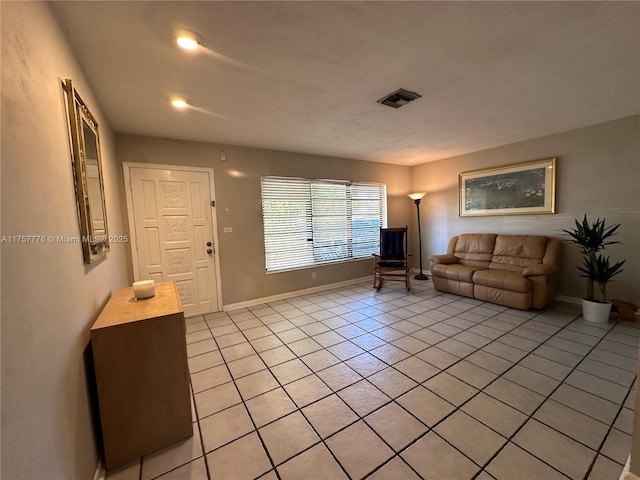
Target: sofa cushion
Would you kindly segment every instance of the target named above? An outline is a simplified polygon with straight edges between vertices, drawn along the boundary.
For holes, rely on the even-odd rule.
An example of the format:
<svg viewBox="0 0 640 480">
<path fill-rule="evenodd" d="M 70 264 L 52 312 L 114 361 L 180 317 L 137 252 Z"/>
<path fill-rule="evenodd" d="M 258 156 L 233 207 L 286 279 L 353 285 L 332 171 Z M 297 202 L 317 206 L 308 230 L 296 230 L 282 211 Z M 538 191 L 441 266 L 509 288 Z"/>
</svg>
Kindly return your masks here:
<svg viewBox="0 0 640 480">
<path fill-rule="evenodd" d="M 466 265 L 487 268 L 492 260 L 497 234 L 462 234 L 458 236 L 452 251 L 448 252 L 456 256 L 461 264 Z"/>
<path fill-rule="evenodd" d="M 557 274 L 560 272 L 560 268 L 556 265 L 544 264 L 537 264 L 535 265 L 531 265 L 525 268 L 522 272 L 523 275 L 528 277 L 533 276 L 549 276 Z"/>
<path fill-rule="evenodd" d="M 479 270 L 474 273 L 472 278 L 474 284 L 486 286 L 509 291 L 527 293 L 531 288 L 531 283 L 528 278 L 524 277 L 521 273 L 507 270 Z"/>
<path fill-rule="evenodd" d="M 451 280 L 455 280 L 463 282 L 471 283 L 474 273 L 480 269 L 479 267 L 475 267 L 458 264 L 434 264 L 432 268 L 432 276 L 435 276 Z"/>
<path fill-rule="evenodd" d="M 525 268 L 532 265 L 541 264 L 546 252 L 548 237 L 535 235 L 497 235 L 495 246 L 489 268 L 494 269 L 502 269 L 520 272 Z"/>
<path fill-rule="evenodd" d="M 484 301 L 515 308 L 526 310 L 531 307 L 531 302 L 532 292 L 516 292 L 504 289 L 489 287 L 482 285 L 474 284 L 473 286 L 474 298 Z"/>
</svg>

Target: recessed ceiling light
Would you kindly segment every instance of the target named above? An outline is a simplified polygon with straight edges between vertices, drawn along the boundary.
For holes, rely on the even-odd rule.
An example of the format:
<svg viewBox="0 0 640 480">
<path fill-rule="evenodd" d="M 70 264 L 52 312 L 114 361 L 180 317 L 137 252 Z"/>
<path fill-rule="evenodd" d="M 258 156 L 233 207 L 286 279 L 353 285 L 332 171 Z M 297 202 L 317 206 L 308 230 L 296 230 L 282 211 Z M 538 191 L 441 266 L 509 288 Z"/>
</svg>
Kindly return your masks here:
<svg viewBox="0 0 640 480">
<path fill-rule="evenodd" d="M 192 32 L 181 30 L 176 32 L 175 36 L 175 40 L 178 45 L 183 49 L 192 51 L 197 49 L 202 43 L 198 36 Z"/>
<path fill-rule="evenodd" d="M 184 109 L 190 105 L 190 101 L 186 98 L 182 97 L 171 97 L 170 96 L 169 101 L 173 107 L 180 109 Z"/>
</svg>

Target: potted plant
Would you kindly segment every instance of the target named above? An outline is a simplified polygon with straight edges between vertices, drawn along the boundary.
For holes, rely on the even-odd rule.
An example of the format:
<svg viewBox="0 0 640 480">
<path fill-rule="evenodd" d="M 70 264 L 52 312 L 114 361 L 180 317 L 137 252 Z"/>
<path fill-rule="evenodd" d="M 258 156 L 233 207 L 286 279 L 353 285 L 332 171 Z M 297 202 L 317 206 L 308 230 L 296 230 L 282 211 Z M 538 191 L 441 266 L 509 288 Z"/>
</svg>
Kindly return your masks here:
<svg viewBox="0 0 640 480">
<path fill-rule="evenodd" d="M 606 284 L 616 275 L 620 273 L 625 260 L 610 265 L 609 258 L 597 253 L 607 246 L 621 243 L 610 238 L 617 233 L 620 224 L 607 227 L 605 219 L 597 219 L 590 224 L 585 215 L 581 223 L 576 219 L 574 229 L 562 229 L 572 238 L 572 242 L 580 246 L 584 257 L 582 266 L 577 266 L 583 277 L 587 278 L 587 296 L 582 300 L 583 316 L 586 320 L 602 323 L 608 322 L 611 305 L 606 299 Z M 600 294 L 597 300 L 594 293 L 594 284 L 598 285 Z"/>
</svg>

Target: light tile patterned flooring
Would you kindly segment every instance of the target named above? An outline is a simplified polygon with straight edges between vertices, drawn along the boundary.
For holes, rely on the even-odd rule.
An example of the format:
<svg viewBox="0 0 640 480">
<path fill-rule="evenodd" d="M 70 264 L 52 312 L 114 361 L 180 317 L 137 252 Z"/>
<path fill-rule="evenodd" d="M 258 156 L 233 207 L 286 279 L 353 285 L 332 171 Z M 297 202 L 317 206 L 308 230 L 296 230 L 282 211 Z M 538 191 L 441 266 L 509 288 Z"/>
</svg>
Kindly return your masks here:
<svg viewBox="0 0 640 480">
<path fill-rule="evenodd" d="M 384 479 L 489 480 L 618 479 L 630 451 L 639 330 L 635 324 L 597 325 L 582 320 L 578 306 L 559 303 L 543 312 L 515 310 L 435 291 L 430 282 L 415 282 L 410 294 L 399 284 L 387 284 L 377 293 L 368 282 L 237 310 L 187 319 L 187 342 L 193 397 L 194 437 L 109 473 L 108 480 L 258 479 Z"/>
</svg>

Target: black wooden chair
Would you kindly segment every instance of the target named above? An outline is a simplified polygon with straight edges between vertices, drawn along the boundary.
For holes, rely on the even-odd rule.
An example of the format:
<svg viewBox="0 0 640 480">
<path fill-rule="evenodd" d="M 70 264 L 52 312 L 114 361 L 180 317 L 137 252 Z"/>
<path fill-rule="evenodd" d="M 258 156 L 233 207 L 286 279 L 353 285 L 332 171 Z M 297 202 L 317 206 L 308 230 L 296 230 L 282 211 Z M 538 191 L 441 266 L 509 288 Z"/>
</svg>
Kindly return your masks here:
<svg viewBox="0 0 640 480">
<path fill-rule="evenodd" d="M 407 290 L 410 290 L 410 267 L 408 263 L 407 244 L 407 226 L 400 228 L 380 228 L 380 255 L 374 255 L 374 287 L 378 290 L 381 288 L 385 279 L 396 281 L 404 281 Z"/>
</svg>

